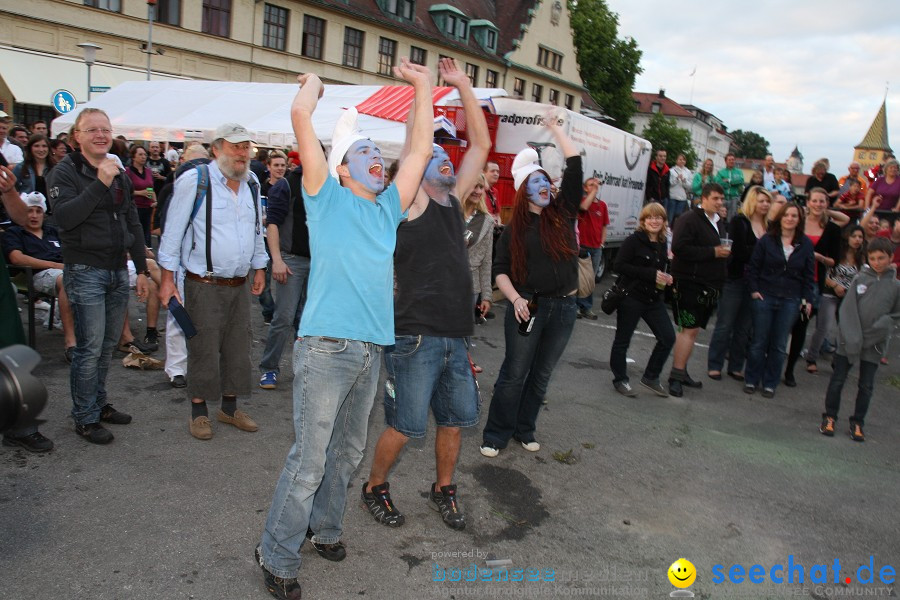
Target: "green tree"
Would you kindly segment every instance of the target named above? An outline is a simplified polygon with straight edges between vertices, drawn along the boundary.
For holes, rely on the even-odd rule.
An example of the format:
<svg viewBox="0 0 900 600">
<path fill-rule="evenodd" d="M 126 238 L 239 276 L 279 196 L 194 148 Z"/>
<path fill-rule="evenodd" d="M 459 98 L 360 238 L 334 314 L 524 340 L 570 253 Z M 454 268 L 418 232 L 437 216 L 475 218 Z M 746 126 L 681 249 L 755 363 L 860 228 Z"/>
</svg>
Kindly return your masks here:
<svg viewBox="0 0 900 600">
<path fill-rule="evenodd" d="M 739 129 L 729 133 L 733 139 L 731 146 L 731 152 L 740 158 L 764 159 L 769 152 L 769 142 L 759 134 L 751 131 L 744 131 Z"/>
<path fill-rule="evenodd" d="M 618 15 L 609 9 L 605 0 L 568 0 L 575 46 L 582 79 L 590 94 L 599 102 L 604 112 L 614 120 L 616 126 L 630 131 L 634 128 L 630 120 L 635 111 L 635 106 L 632 93 L 636 76 L 642 72 L 640 61 L 642 54 L 633 38 L 618 39 Z"/>
<path fill-rule="evenodd" d="M 691 141 L 691 133 L 687 130 L 679 128 L 674 117 L 668 117 L 657 111 L 639 135 L 652 143 L 654 157 L 657 150 L 667 150 L 667 163 L 674 165 L 678 154 L 684 154 L 687 162 L 687 167 L 693 170 L 697 161 L 697 156 Z"/>
</svg>

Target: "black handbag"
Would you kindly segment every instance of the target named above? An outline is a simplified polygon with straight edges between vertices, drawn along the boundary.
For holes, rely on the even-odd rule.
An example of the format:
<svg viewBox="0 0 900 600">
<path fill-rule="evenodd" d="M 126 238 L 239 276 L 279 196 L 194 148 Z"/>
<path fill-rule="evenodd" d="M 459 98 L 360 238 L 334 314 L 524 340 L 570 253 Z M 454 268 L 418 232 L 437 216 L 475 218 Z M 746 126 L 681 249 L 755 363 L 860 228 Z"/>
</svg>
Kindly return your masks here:
<svg viewBox="0 0 900 600">
<path fill-rule="evenodd" d="M 603 293 L 600 306 L 602 311 L 608 315 L 612 315 L 617 309 L 625 297 L 630 293 L 631 289 L 623 285 L 617 280 L 614 284 Z"/>
</svg>

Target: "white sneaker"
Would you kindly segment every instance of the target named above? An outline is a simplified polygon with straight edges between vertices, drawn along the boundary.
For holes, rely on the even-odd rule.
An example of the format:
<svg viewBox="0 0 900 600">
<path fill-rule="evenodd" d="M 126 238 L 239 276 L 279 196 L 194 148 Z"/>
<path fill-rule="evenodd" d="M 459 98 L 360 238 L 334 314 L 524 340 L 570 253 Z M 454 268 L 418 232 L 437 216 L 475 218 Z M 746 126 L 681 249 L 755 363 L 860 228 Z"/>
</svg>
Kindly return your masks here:
<svg viewBox="0 0 900 600">
<path fill-rule="evenodd" d="M 524 441 L 520 443 L 524 449 L 530 452 L 535 452 L 539 451 L 541 446 L 537 441 L 525 442 Z"/>
<path fill-rule="evenodd" d="M 483 456 L 491 458 L 498 456 L 500 450 L 492 445 L 490 444 L 485 444 L 480 447 L 480 451 Z"/>
<path fill-rule="evenodd" d="M 50 311 L 50 305 L 46 302 L 42 300 L 38 300 L 34 302 L 34 309 L 37 311 Z"/>
</svg>

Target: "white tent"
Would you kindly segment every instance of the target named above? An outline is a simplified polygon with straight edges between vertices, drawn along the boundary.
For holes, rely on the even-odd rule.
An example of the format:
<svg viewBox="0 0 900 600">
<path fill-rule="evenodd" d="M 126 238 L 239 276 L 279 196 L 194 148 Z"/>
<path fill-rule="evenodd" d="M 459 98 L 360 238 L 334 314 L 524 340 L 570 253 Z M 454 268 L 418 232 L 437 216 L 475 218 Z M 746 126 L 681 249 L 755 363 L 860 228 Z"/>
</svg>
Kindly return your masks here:
<svg viewBox="0 0 900 600">
<path fill-rule="evenodd" d="M 253 83 L 185 80 L 126 82 L 53 121 L 51 130 L 54 135 L 71 128 L 79 111 L 87 107 L 103 109 L 110 117 L 115 135 L 122 135 L 131 140 L 166 140 L 172 142 L 198 141 L 210 142 L 216 126 L 228 122 L 240 123 L 250 130 L 259 146 L 284 147 L 293 145 L 295 141 L 290 121 L 290 107 L 298 89 L 297 84 Z M 383 86 L 361 85 L 327 85 L 313 117 L 317 137 L 328 147 L 334 125 L 343 110 L 359 104 L 381 90 Z M 359 126 L 362 132 L 378 144 L 386 158 L 396 158 L 402 149 L 405 133 L 405 124 L 394 121 L 360 114 Z M 477 88 L 476 95 L 481 99 L 507 95 L 503 89 Z M 455 89 L 438 101 L 438 105 L 458 104 L 458 95 Z"/>
</svg>

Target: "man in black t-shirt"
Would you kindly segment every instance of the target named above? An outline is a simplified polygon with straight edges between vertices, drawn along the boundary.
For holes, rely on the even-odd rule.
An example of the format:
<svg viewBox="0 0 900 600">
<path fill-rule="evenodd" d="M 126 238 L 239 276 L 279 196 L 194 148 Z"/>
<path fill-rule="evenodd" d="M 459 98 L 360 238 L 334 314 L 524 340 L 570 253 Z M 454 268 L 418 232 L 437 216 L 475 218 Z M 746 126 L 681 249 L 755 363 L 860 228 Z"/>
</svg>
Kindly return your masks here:
<svg viewBox="0 0 900 600">
<path fill-rule="evenodd" d="M 478 389 L 467 351 L 466 337 L 472 335 L 474 326 L 472 283 L 465 240 L 465 229 L 458 197 L 469 193 L 474 187 L 490 148 L 490 139 L 485 119 L 467 76 L 459 70 L 453 59 L 441 59 L 438 68 L 444 81 L 458 89 L 467 117 L 469 146 L 457 175 L 447 153 L 437 145 L 407 219 L 398 229 L 394 261 L 396 280 L 395 305 L 396 346 L 385 349 L 385 365 L 388 373 L 384 399 L 386 429 L 378 440 L 368 481 L 363 486 L 361 498 L 377 522 L 397 528 L 406 520 L 392 503 L 387 475 L 409 438 L 423 438 L 426 432 L 429 406 L 437 424 L 435 446 L 437 479 L 429 491 L 430 506 L 440 513 L 445 525 L 457 530 L 465 528 L 465 518 L 458 503 L 456 486 L 452 481 L 461 441 L 461 428 L 476 425 L 479 419 Z"/>
<path fill-rule="evenodd" d="M 159 142 L 152 141 L 149 146 L 149 155 L 146 165 L 151 171 L 153 175 L 153 180 L 154 194 L 157 199 L 162 188 L 165 184 L 169 175 L 172 171 L 172 167 L 167 159 L 161 153 L 161 147 Z"/>
</svg>

